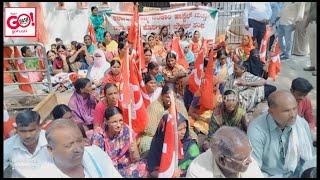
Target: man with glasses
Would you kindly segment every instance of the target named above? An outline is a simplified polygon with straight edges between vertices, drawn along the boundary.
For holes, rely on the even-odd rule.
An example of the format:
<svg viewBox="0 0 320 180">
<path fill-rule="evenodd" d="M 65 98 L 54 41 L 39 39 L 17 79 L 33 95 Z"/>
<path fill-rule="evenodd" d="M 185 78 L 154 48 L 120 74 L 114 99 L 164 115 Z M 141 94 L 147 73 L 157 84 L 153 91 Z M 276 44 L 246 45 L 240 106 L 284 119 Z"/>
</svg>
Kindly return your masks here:
<svg viewBox="0 0 320 180">
<path fill-rule="evenodd" d="M 111 159 L 105 152 L 95 145 L 91 146 L 84 146 L 84 140 L 81 132 L 78 126 L 72 121 L 64 119 L 59 119 L 52 122 L 45 134 L 47 142 L 47 149 L 51 157 L 51 161 L 47 163 L 45 161 L 39 169 L 31 170 L 24 177 L 31 178 L 93 178 L 120 178 L 121 176 L 118 171 L 114 167 Z"/>
<path fill-rule="evenodd" d="M 265 177 L 300 177 L 303 171 L 311 167 L 316 167 L 316 159 L 315 150 L 312 143 L 312 137 L 308 123 L 302 117 L 298 116 L 297 106 L 297 102 L 293 95 L 290 92 L 281 90 L 273 92 L 268 98 L 268 103 L 269 109 L 267 113 L 263 114 L 251 122 L 248 128 L 248 136 L 253 148 L 253 157 L 258 163 L 261 170 Z"/>
<path fill-rule="evenodd" d="M 206 178 L 249 178 L 258 177 L 262 178 L 263 176 L 256 162 L 251 156 L 252 149 L 249 141 L 245 133 L 238 128 L 234 127 L 223 126 L 217 130 L 211 139 L 210 148 L 205 152 L 199 155 L 190 165 L 186 177 L 201 178 L 201 177 Z"/>
</svg>

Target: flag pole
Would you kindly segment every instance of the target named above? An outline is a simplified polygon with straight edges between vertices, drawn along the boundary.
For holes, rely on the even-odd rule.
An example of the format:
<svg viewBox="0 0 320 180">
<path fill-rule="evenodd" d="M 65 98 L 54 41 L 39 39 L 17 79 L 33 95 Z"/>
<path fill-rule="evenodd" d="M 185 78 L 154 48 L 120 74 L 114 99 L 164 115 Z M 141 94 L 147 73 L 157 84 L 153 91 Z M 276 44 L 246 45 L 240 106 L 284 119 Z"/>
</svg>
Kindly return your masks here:
<svg viewBox="0 0 320 180">
<path fill-rule="evenodd" d="M 132 121 L 131 114 L 132 100 L 130 96 L 130 101 L 128 105 L 128 118 L 130 130 L 129 132 L 130 140 L 129 138 L 131 144 L 133 141 L 132 132 L 133 128 L 132 130 Z"/>
<path fill-rule="evenodd" d="M 133 141 L 132 132 L 133 131 L 132 124 L 132 119 L 131 115 L 133 114 L 131 114 L 132 108 L 131 110 L 132 106 L 132 99 L 133 95 L 131 89 L 130 90 L 130 95 L 128 107 L 128 120 L 130 129 L 129 133 L 130 139 L 130 143 L 134 142 Z M 126 58 L 127 62 L 128 61 L 126 65 L 127 65 L 127 72 L 129 72 L 128 74 L 129 76 L 129 85 L 130 87 L 130 70 L 129 66 L 131 58 Z M 129 56 L 128 54 L 128 50 L 127 52 L 127 56 Z"/>
<path fill-rule="evenodd" d="M 140 50 L 138 51 L 140 52 L 137 51 L 137 52 L 139 59 L 139 71 L 141 75 L 142 71 L 142 64 L 141 59 L 144 58 L 139 56 L 142 54 L 140 51 L 142 51 L 141 47 L 140 49 L 141 43 L 141 41 L 139 37 L 138 39 L 137 46 L 137 50 Z M 139 31 L 138 36 L 141 36 L 141 29 L 139 23 L 138 26 Z M 138 18 L 139 20 L 139 15 Z"/>
<path fill-rule="evenodd" d="M 171 91 L 170 96 L 171 103 L 171 107 L 170 107 L 173 111 L 170 112 L 173 114 L 171 114 L 174 118 L 173 117 L 174 121 L 174 126 L 175 144 L 174 142 L 175 146 L 175 152 L 174 150 L 175 156 L 174 156 L 175 158 L 174 169 L 175 171 L 178 167 L 178 153 L 179 155 L 178 150 L 179 150 L 178 145 L 178 134 L 177 123 L 178 119 L 176 107 L 174 94 L 173 91 Z"/>
</svg>

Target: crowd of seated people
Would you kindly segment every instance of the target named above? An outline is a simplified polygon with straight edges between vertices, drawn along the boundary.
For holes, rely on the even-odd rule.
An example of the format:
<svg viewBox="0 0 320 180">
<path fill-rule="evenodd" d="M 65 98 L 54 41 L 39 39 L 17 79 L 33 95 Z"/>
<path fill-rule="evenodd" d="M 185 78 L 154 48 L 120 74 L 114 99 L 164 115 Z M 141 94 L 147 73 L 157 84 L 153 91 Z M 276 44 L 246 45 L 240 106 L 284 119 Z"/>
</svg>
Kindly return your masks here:
<svg viewBox="0 0 320 180">
<path fill-rule="evenodd" d="M 95 44 L 89 35 L 84 36 L 83 42 L 72 41 L 70 45 L 65 45 L 59 37 L 47 53 L 48 62 L 52 78 L 71 73 L 79 74 L 71 82 L 73 94 L 66 105 L 59 104 L 52 111 L 53 119 L 40 124 L 40 116 L 36 111 L 26 110 L 15 116 L 16 132 L 6 136 L 4 143 L 4 172 L 12 171 L 11 176 L 16 177 L 127 177 L 143 178 L 148 177 L 158 177 L 166 125 L 170 116 L 169 110 L 173 102 L 170 93 L 174 94 L 174 102 L 177 113 L 176 120 L 179 150 L 178 162 L 173 177 L 297 177 L 314 175 L 316 158 L 314 145 L 317 122 L 312 114 L 312 105 L 307 95 L 313 88 L 307 79 L 299 78 L 292 81 L 292 86 L 285 91 L 270 85 L 263 75 L 263 66 L 258 58 L 259 53 L 251 36 L 245 35 L 237 53 L 229 48 L 226 41 L 213 43 L 211 47 L 205 44 L 200 32 L 195 29 L 191 38 L 187 37 L 182 27 L 172 33 L 168 26 L 163 26 L 160 31 L 149 34 L 143 49 L 146 66 L 139 72 L 146 87 L 145 95 L 151 101 L 145 105 L 148 116 L 148 122 L 142 133 L 137 133 L 124 121 L 123 88 L 125 79 L 122 67 L 128 55 L 136 53 L 128 41 L 128 32 L 123 31 L 115 36 L 109 32 L 99 30 L 99 42 Z M 198 90 L 193 93 L 189 90 L 189 80 L 196 65 L 197 57 L 203 52 L 203 69 Z M 178 38 L 190 70 L 178 63 L 177 52 L 172 51 L 171 45 L 173 37 Z M 268 111 L 253 119 L 248 119 L 247 113 L 254 111 L 260 102 L 268 102 Z M 23 57 L 31 57 L 31 48 L 26 47 L 21 49 Z M 206 98 L 211 100 L 209 106 L 204 105 Z M 31 61 L 26 66 L 33 69 Z M 78 72 L 86 72 L 83 78 Z"/>
</svg>

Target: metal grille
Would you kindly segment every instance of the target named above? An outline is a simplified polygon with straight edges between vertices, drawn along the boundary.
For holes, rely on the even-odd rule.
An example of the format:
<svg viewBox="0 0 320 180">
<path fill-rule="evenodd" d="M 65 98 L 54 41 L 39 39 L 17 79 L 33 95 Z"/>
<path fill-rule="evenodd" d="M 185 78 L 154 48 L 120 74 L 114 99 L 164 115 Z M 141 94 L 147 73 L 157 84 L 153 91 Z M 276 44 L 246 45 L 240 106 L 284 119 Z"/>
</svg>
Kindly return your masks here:
<svg viewBox="0 0 320 180">
<path fill-rule="evenodd" d="M 205 5 L 216 8 L 219 12 L 218 17 L 217 29 L 216 34 L 217 37 L 222 34 L 227 34 L 228 38 L 227 42 L 230 44 L 239 44 L 241 41 L 241 35 L 243 35 L 244 28 L 243 15 L 244 17 L 245 2 L 212 2 Z M 188 6 L 196 5 L 197 3 L 199 6 L 199 2 L 188 2 Z"/>
<path fill-rule="evenodd" d="M 42 96 L 46 96 L 49 94 L 47 93 L 53 92 L 51 79 L 49 71 L 48 59 L 47 59 L 45 47 L 40 43 L 20 43 L 6 44 L 5 42 L 4 47 L 12 47 L 13 53 L 11 54 L 14 54 L 14 46 L 20 47 L 24 46 L 31 47 L 40 46 L 41 48 L 41 52 L 40 57 L 34 56 L 29 58 L 23 57 L 16 58 L 14 57 L 7 58 L 3 58 L 4 61 L 9 61 L 9 64 L 12 64 L 19 59 L 22 59 L 23 61 L 27 61 L 35 58 L 39 60 L 40 58 L 43 59 L 43 62 L 45 66 L 45 69 L 41 70 L 20 70 L 14 66 L 13 67 L 14 71 L 12 69 L 4 71 L 5 73 L 16 74 L 14 73 L 33 72 L 40 72 L 44 73 L 43 80 L 44 81 L 38 82 L 28 82 L 24 83 L 20 82 L 15 78 L 11 79 L 14 81 L 11 83 L 4 83 L 4 90 L 5 92 L 4 101 L 9 103 L 13 99 L 18 99 L 24 97 L 37 98 Z M 34 90 L 34 94 L 31 94 L 20 91 L 12 93 L 8 93 L 10 91 L 15 90 L 18 85 L 25 85 L 23 84 L 38 85 L 42 85 L 46 84 L 48 87 L 49 92 L 44 93 L 37 93 L 40 91 L 37 91 L 35 87 L 32 86 L 33 90 Z M 35 106 L 18 106 L 15 105 L 11 106 L 7 106 L 7 110 L 22 109 L 34 108 L 33 107 Z M 7 93 L 6 95 L 6 90 L 8 90 Z"/>
</svg>

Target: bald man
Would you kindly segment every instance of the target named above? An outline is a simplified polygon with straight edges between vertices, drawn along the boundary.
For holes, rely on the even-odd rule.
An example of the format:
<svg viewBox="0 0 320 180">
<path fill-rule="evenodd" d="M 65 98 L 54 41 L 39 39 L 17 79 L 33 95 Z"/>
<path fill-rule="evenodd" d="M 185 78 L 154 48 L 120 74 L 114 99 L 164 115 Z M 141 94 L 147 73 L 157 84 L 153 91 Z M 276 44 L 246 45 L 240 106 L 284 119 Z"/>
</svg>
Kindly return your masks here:
<svg viewBox="0 0 320 180">
<path fill-rule="evenodd" d="M 245 133 L 239 129 L 235 127 L 221 126 L 215 133 L 212 137 L 210 143 L 211 148 L 206 151 L 198 156 L 190 165 L 188 169 L 186 177 L 193 178 L 237 178 L 235 177 L 244 178 L 254 178 L 252 177 L 262 178 L 263 176 L 259 168 L 257 163 L 251 156 L 252 148 L 247 137 Z"/>
<path fill-rule="evenodd" d="M 80 130 L 76 124 L 72 121 L 64 119 L 60 119 L 53 121 L 49 128 L 46 132 L 46 138 L 48 142 L 48 151 L 52 158 L 52 163 L 44 163 L 40 169 L 31 173 L 30 173 L 28 177 L 33 177 L 37 178 L 41 177 L 58 178 L 108 178 L 115 177 L 120 178 L 121 176 L 118 172 L 113 165 L 112 161 L 108 155 L 102 150 L 96 146 L 84 146 L 83 136 Z"/>
<path fill-rule="evenodd" d="M 304 170 L 316 166 L 316 161 L 315 150 L 312 144 L 312 138 L 308 123 L 301 117 L 297 115 L 297 102 L 292 94 L 288 91 L 279 90 L 272 93 L 268 98 L 269 109 L 267 113 L 263 114 L 249 124 L 248 131 L 248 136 L 253 148 L 253 157 L 258 163 L 261 170 L 265 177 L 299 177 Z"/>
</svg>

